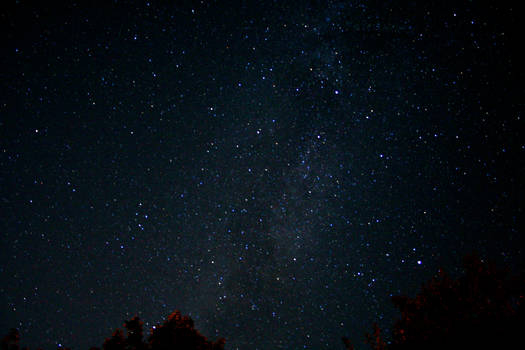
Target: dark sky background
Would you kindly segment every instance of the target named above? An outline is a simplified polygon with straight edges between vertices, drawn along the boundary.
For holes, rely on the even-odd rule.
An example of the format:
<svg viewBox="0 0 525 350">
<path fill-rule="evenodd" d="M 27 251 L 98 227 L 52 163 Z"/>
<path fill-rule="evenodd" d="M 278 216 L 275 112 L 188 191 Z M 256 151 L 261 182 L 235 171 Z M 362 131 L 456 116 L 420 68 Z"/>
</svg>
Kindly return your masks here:
<svg viewBox="0 0 525 350">
<path fill-rule="evenodd" d="M 476 250 L 481 256 L 512 267 L 523 262 L 523 217 L 525 141 L 523 137 L 523 57 L 518 57 L 518 10 L 496 1 L 491 7 L 480 1 L 200 1 L 106 1 L 88 5 L 66 1 L 62 7 L 36 7 L 23 0 L 1 5 L 0 111 L 0 333 L 19 327 L 23 344 L 48 349 L 66 345 L 78 350 L 97 345 L 136 313 L 151 327 L 177 308 L 194 319 L 198 330 L 210 338 L 227 337 L 227 349 L 342 349 L 341 336 L 349 336 L 358 345 L 375 320 L 387 331 L 397 315 L 389 298 L 400 293 L 411 295 L 441 267 L 457 274 L 463 255 Z"/>
</svg>

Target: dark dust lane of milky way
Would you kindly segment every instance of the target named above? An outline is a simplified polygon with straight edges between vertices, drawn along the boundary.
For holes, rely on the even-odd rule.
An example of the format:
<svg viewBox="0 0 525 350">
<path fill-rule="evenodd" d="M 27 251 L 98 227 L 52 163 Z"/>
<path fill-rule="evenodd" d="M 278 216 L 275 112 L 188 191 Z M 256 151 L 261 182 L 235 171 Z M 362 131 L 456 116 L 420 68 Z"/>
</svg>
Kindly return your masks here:
<svg viewBox="0 0 525 350">
<path fill-rule="evenodd" d="M 432 1 L 115 1 L 92 3 L 64 1 L 61 6 L 14 1 L 1 5 L 0 104 L 0 333 L 19 328 L 24 346 L 48 349 L 65 346 L 78 350 L 100 345 L 122 322 L 138 313 L 148 330 L 176 309 L 191 316 L 198 330 L 211 339 L 226 337 L 226 349 L 340 349 L 342 336 L 349 336 L 358 347 L 374 321 L 387 333 L 398 314 L 390 302 L 391 295 L 413 294 L 442 267 L 452 274 L 460 272 L 462 256 L 475 250 L 484 258 L 513 267 L 523 261 L 522 246 L 525 143 L 523 135 L 523 57 L 518 57 L 518 10 L 500 2 Z"/>
</svg>

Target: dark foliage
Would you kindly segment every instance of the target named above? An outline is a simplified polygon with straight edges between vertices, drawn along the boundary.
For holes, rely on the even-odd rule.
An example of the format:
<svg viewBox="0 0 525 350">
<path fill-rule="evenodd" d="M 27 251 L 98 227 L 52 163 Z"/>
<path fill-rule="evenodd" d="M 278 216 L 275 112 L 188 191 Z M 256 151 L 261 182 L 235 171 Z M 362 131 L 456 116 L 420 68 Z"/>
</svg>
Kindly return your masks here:
<svg viewBox="0 0 525 350">
<path fill-rule="evenodd" d="M 125 337 L 123 330 L 118 329 L 113 333 L 111 337 L 106 339 L 102 347 L 103 350 L 208 350 L 224 350 L 225 340 L 222 338 L 214 342 L 210 341 L 195 329 L 193 320 L 188 316 L 182 316 L 179 311 L 174 311 L 161 326 L 153 327 L 150 335 L 146 342 L 143 338 L 143 323 L 137 316 L 130 320 L 125 322 L 124 326 L 127 332 Z M 28 350 L 24 348 L 20 349 L 20 336 L 18 330 L 13 329 L 2 339 L 0 350 Z M 93 347 L 89 350 L 100 350 L 99 348 Z"/>
<path fill-rule="evenodd" d="M 154 329 L 148 339 L 148 349 L 155 350 L 181 350 L 185 349 L 208 350 L 220 350 L 224 348 L 225 340 L 222 338 L 215 342 L 210 342 L 194 328 L 193 320 L 187 316 L 182 316 L 177 310 L 171 314 L 163 325 Z"/>
<path fill-rule="evenodd" d="M 182 316 L 178 310 L 169 315 L 163 325 L 153 328 L 147 342 L 143 340 L 143 324 L 137 316 L 123 324 L 127 331 L 127 337 L 125 337 L 123 331 L 118 329 L 114 332 L 111 338 L 106 339 L 103 345 L 103 350 L 203 350 L 223 350 L 225 342 L 223 338 L 215 342 L 210 341 L 195 329 L 193 320 L 187 316 Z"/>
<path fill-rule="evenodd" d="M 394 325 L 391 341 L 387 343 L 383 338 L 379 327 L 374 324 L 373 333 L 366 335 L 366 342 L 375 350 L 436 349 L 495 349 L 514 348 L 516 344 L 521 343 L 521 332 L 525 321 L 523 304 L 525 297 L 525 282 L 523 274 L 511 276 L 505 271 L 484 262 L 474 255 L 466 257 L 464 261 L 465 272 L 463 276 L 457 279 L 452 279 L 442 271 L 430 281 L 422 286 L 421 291 L 413 298 L 402 296 L 393 297 L 392 301 L 401 313 L 401 317 Z M 210 341 L 195 329 L 193 320 L 187 316 L 182 316 L 179 311 L 174 311 L 162 325 L 153 327 L 148 338 L 144 340 L 143 323 L 137 316 L 125 322 L 126 336 L 123 330 L 117 329 L 110 338 L 105 340 L 101 350 L 223 350 L 225 343 L 223 337 L 215 342 Z M 18 330 L 13 329 L 1 340 L 0 350 L 28 350 L 20 347 L 20 336 Z M 346 350 L 354 350 L 353 346 L 348 338 L 342 338 Z M 98 347 L 89 350 L 100 350 Z"/>
<path fill-rule="evenodd" d="M 17 329 L 11 329 L 7 335 L 2 339 L 1 344 L 1 350 L 19 350 L 20 348 L 19 341 L 20 343 L 20 335 Z"/>
<path fill-rule="evenodd" d="M 523 305 L 525 294 L 525 286 L 523 274 L 511 278 L 506 271 L 497 269 L 493 266 L 482 261 L 476 255 L 466 256 L 464 262 L 465 274 L 458 279 L 452 279 L 441 270 L 438 275 L 425 285 L 416 297 L 396 296 L 392 301 L 401 312 L 401 319 L 394 324 L 392 340 L 388 346 L 381 336 L 379 328 L 374 325 L 374 334 L 365 336 L 373 349 L 494 349 L 510 348 L 521 342 L 520 335 L 525 323 Z M 346 337 L 343 341 L 347 349 L 353 349 Z"/>
</svg>

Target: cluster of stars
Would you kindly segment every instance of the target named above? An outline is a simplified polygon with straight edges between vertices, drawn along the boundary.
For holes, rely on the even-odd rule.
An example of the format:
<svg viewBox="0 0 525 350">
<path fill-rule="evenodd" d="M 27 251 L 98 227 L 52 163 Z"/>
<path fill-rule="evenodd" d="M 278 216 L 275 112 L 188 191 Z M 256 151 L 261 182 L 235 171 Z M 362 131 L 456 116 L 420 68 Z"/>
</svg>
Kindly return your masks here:
<svg viewBox="0 0 525 350">
<path fill-rule="evenodd" d="M 87 348 L 122 324 L 122 318 L 139 313 L 149 328 L 175 308 L 192 316 L 203 335 L 227 337 L 229 347 L 332 349 L 338 347 L 342 335 L 358 338 L 370 328 L 369 319 L 378 319 L 383 327 L 395 316 L 387 296 L 410 292 L 443 265 L 453 268 L 470 249 L 509 260 L 519 255 L 517 220 L 522 209 L 517 200 L 522 186 L 516 170 L 525 150 L 517 131 L 522 123 L 515 94 L 511 92 L 513 66 L 506 55 L 508 39 L 506 24 L 473 8 L 443 5 L 439 10 L 420 3 L 400 8 L 336 0 L 320 4 L 248 3 L 238 8 L 205 2 L 168 8 L 148 2 L 133 8 L 113 3 L 100 10 L 67 5 L 63 16 L 19 3 L 10 23 L 5 85 L 7 93 L 0 100 L 4 140 L 0 146 L 3 185 L 0 199 L 5 208 L 2 226 L 6 253 L 0 260 L 1 296 L 9 313 L 0 324 L 4 329 L 18 325 L 27 345 Z M 496 7 L 489 12 L 507 13 Z M 493 229 L 502 234 L 495 240 Z"/>
</svg>

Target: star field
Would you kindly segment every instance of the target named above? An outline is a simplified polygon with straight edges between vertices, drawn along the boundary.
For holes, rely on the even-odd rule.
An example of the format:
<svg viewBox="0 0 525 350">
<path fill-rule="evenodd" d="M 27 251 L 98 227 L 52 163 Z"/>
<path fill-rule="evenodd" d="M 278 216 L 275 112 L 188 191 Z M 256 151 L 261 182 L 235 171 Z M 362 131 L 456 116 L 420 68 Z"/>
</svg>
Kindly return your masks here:
<svg viewBox="0 0 525 350">
<path fill-rule="evenodd" d="M 20 0 L 2 7 L 0 123 L 0 305 L 0 330 L 19 327 L 24 345 L 47 349 L 64 346 L 80 349 L 96 346 L 136 313 L 151 327 L 177 308 L 194 319 L 196 328 L 209 338 L 226 337 L 226 349 L 342 349 L 341 336 L 349 336 L 358 346 L 374 321 L 387 330 L 397 316 L 389 297 L 402 293 L 411 295 L 441 267 L 455 274 L 464 255 L 476 250 L 483 257 L 514 266 L 522 262 L 522 232 L 524 163 L 522 61 L 517 52 L 517 9 L 498 4 L 487 6 L 467 1 L 434 3 L 342 1 L 148 2 L 109 1 L 97 6 L 71 2 L 61 7 L 37 7 Z"/>
</svg>

